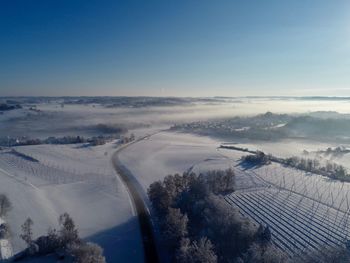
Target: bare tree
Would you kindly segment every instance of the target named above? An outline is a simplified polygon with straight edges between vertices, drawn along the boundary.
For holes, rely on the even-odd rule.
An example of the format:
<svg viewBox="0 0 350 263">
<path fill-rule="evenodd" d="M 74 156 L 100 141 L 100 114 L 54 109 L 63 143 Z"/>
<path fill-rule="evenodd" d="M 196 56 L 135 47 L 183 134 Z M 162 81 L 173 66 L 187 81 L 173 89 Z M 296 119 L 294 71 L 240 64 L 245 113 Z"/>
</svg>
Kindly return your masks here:
<svg viewBox="0 0 350 263">
<path fill-rule="evenodd" d="M 68 213 L 63 213 L 65 214 L 60 215 L 59 219 L 59 223 L 61 227 L 60 231 L 60 236 L 62 243 L 63 246 L 66 247 L 65 246 L 79 242 L 79 238 L 78 231 L 73 220 Z"/>
<path fill-rule="evenodd" d="M 5 216 L 6 216 L 6 215 L 11 209 L 12 208 L 11 203 L 5 194 L 0 194 L 0 217 Z"/>
<path fill-rule="evenodd" d="M 20 236 L 27 244 L 29 247 L 33 241 L 33 233 L 32 229 L 33 223 L 32 219 L 29 217 L 28 217 L 21 227 L 22 231 L 22 234 Z"/>
</svg>

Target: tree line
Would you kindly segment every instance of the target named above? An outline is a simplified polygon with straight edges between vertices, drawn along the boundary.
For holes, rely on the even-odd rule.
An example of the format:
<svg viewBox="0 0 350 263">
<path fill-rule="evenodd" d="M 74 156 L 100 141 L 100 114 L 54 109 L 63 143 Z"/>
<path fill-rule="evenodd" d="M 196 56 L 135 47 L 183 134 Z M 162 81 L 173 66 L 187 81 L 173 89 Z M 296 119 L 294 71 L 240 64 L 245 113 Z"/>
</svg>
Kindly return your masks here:
<svg viewBox="0 0 350 263">
<path fill-rule="evenodd" d="M 40 138 L 33 139 L 25 137 L 16 138 L 8 137 L 4 137 L 0 138 L 0 146 L 10 147 L 17 146 L 39 145 L 44 144 L 58 144 L 56 145 L 65 144 L 75 144 L 88 143 L 93 146 L 102 145 L 106 143 L 119 138 L 121 143 L 127 143 L 133 141 L 136 135 L 132 134 L 130 136 L 112 135 L 102 135 L 86 138 L 82 136 L 75 136 L 53 137 L 49 137 L 45 139 L 38 139 Z"/>
<path fill-rule="evenodd" d="M 291 167 L 299 169 L 304 171 L 322 175 L 328 177 L 332 179 L 343 181 L 350 182 L 350 175 L 345 167 L 339 164 L 333 162 L 327 161 L 326 163 L 322 163 L 316 159 L 296 157 L 296 156 L 291 157 L 287 158 L 279 158 L 274 156 L 270 154 L 266 154 L 261 151 L 257 151 L 252 154 L 246 155 L 241 158 L 242 162 L 246 162 L 257 166 L 270 164 L 271 162 L 275 162 Z"/>
<path fill-rule="evenodd" d="M 12 209 L 12 205 L 10 201 L 6 195 L 4 194 L 0 194 L 0 218 L 4 219 L 7 215 L 10 210 Z M 8 223 L 6 222 L 4 222 L 0 224 L 0 239 L 8 239 L 10 236 L 10 228 Z"/>
</svg>

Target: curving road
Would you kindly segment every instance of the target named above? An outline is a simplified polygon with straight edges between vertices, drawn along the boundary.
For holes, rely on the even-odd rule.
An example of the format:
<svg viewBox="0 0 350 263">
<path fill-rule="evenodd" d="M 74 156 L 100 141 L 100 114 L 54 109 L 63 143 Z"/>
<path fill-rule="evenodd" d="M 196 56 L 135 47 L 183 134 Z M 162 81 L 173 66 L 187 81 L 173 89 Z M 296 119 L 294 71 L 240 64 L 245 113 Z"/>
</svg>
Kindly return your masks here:
<svg viewBox="0 0 350 263">
<path fill-rule="evenodd" d="M 140 184 L 131 173 L 120 161 L 118 155 L 124 149 L 133 144 L 152 135 L 148 135 L 137 140 L 122 146 L 113 154 L 112 161 L 114 168 L 119 176 L 126 186 L 130 196 L 132 200 L 133 205 L 137 214 L 141 232 L 144 252 L 145 262 L 152 263 L 156 263 L 160 262 L 159 257 L 157 250 L 155 238 L 154 233 L 154 229 L 150 213 L 147 206 L 145 202 L 145 194 Z"/>
</svg>

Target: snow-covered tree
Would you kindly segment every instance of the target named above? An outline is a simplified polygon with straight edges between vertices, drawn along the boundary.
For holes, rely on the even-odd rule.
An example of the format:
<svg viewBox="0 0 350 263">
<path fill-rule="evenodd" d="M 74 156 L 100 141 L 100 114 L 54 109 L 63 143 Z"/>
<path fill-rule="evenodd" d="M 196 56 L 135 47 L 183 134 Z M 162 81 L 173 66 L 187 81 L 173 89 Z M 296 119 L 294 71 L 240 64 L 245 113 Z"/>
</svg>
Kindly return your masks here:
<svg viewBox="0 0 350 263">
<path fill-rule="evenodd" d="M 187 215 L 183 215 L 180 210 L 181 209 L 170 208 L 169 207 L 168 212 L 162 225 L 163 233 L 164 238 L 166 239 L 169 246 L 173 248 L 177 248 L 179 245 L 180 240 L 186 236 L 188 232 L 187 227 L 188 222 L 188 218 Z"/>
<path fill-rule="evenodd" d="M 22 234 L 19 236 L 27 243 L 28 247 L 33 241 L 33 233 L 32 229 L 33 223 L 32 219 L 29 217 L 28 217 L 21 227 L 22 231 Z"/>
<path fill-rule="evenodd" d="M 178 251 L 176 259 L 176 262 L 187 263 L 216 263 L 217 261 L 217 257 L 214 251 L 213 245 L 212 244 L 208 238 L 204 237 L 199 240 L 200 241 L 195 241 L 190 244 L 190 243 L 189 239 L 184 239 L 181 241 L 181 245 Z"/>
<path fill-rule="evenodd" d="M 264 246 L 260 244 L 256 243 L 252 244 L 254 245 L 251 245 L 246 254 L 244 258 L 244 263 L 283 263 L 288 262 L 288 259 L 285 254 L 283 254 L 280 250 L 275 247 L 271 245 Z"/>
<path fill-rule="evenodd" d="M 73 256 L 75 260 L 76 263 L 106 263 L 105 257 L 103 255 L 103 249 L 99 246 L 95 244 L 91 243 L 85 243 L 74 248 L 73 251 Z"/>
<path fill-rule="evenodd" d="M 7 213 L 11 210 L 12 206 L 10 200 L 8 198 L 5 194 L 0 194 L 0 217 L 5 216 L 6 216 Z"/>
<path fill-rule="evenodd" d="M 63 246 L 65 246 L 78 242 L 79 240 L 78 230 L 76 229 L 75 224 L 73 220 L 68 213 L 63 213 L 59 218 L 59 223 L 61 227 L 59 232 L 60 234 L 61 241 Z"/>
</svg>

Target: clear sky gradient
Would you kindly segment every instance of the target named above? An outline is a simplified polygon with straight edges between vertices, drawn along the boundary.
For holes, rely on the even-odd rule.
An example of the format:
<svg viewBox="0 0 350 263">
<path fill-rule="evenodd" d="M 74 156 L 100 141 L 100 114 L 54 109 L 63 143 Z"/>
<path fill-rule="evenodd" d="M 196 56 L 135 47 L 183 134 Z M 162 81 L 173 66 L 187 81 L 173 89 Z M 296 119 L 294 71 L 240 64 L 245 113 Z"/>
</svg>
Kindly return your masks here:
<svg viewBox="0 0 350 263">
<path fill-rule="evenodd" d="M 85 0 L 0 0 L 0 96 L 19 95 L 40 95 L 49 96 L 72 95 L 88 95 L 210 96 L 281 95 L 292 96 L 350 96 L 350 2 L 333 0 L 232 0 L 228 1 L 198 0 L 121 1 Z"/>
</svg>

